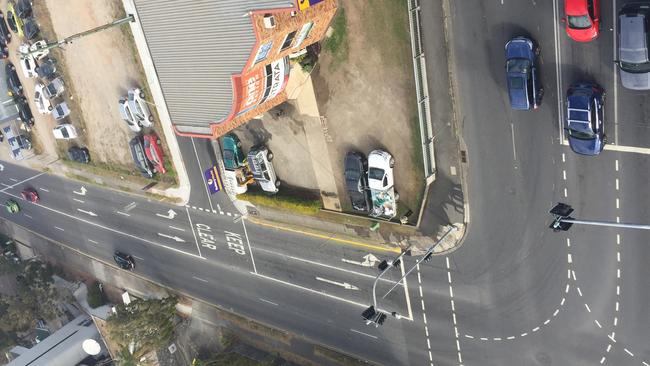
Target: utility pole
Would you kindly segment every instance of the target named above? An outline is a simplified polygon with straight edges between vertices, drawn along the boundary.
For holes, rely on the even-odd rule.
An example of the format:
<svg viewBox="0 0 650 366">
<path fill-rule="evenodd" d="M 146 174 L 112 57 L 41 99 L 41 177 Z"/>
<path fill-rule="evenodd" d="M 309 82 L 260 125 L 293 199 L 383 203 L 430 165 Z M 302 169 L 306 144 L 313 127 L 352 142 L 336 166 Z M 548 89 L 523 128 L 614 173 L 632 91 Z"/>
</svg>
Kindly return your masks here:
<svg viewBox="0 0 650 366">
<path fill-rule="evenodd" d="M 558 231 L 568 231 L 573 224 L 578 224 L 596 226 L 616 227 L 625 228 L 629 228 L 646 230 L 650 230 L 650 225 L 642 224 L 633 224 L 603 221 L 583 220 L 579 220 L 569 217 L 574 210 L 570 205 L 563 203 L 559 203 L 549 211 L 554 217 L 554 221 L 551 223 L 550 228 L 557 232 Z"/>
<path fill-rule="evenodd" d="M 132 14 L 128 14 L 125 18 L 119 19 L 107 24 L 84 31 L 70 36 L 58 41 L 52 42 L 48 42 L 45 46 L 37 48 L 31 51 L 25 52 L 21 52 L 21 56 L 25 58 L 31 56 L 32 54 L 41 52 L 55 48 L 60 47 L 67 44 L 71 44 L 73 40 L 87 36 L 110 28 L 122 25 L 128 23 L 133 22 L 135 19 Z"/>
</svg>

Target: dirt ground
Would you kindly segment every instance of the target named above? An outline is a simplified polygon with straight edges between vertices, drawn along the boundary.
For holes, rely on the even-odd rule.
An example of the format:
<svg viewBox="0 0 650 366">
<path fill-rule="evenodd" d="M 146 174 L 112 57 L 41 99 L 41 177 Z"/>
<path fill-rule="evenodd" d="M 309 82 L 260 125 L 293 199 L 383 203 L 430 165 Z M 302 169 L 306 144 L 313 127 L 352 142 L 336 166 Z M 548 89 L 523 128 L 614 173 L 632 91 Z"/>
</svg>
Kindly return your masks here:
<svg viewBox="0 0 650 366">
<path fill-rule="evenodd" d="M 415 214 L 411 221 L 416 220 L 424 187 L 422 161 L 417 116 L 406 3 L 401 1 L 386 1 L 372 2 L 348 0 L 340 0 L 339 5 L 343 8 L 347 21 L 347 30 L 349 50 L 346 60 L 323 51 L 319 63 L 312 76 L 321 114 L 327 117 L 328 134 L 334 142 L 328 144 L 332 166 L 335 172 L 339 195 L 344 208 L 350 210 L 350 203 L 344 185 L 343 168 L 344 155 L 352 149 L 367 154 L 374 149 L 384 149 L 395 157 L 395 186 L 400 195 L 400 214 L 410 208 Z"/>
</svg>

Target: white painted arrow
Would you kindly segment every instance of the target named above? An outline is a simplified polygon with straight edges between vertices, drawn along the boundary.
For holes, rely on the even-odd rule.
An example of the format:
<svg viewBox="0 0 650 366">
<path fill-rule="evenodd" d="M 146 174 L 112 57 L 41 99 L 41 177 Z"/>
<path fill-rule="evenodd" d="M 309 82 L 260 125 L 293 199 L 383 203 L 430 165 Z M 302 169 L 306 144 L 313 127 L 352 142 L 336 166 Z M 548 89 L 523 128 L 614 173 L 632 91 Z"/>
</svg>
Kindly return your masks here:
<svg viewBox="0 0 650 366">
<path fill-rule="evenodd" d="M 346 258 L 342 259 L 343 262 L 357 265 L 367 267 L 374 267 L 375 265 L 379 260 L 377 257 L 372 254 L 368 254 L 363 257 L 364 261 L 357 261 L 345 259 Z"/>
<path fill-rule="evenodd" d="M 174 210 L 170 209 L 167 213 L 167 215 L 164 215 L 156 213 L 156 217 L 157 216 L 169 219 L 174 219 L 174 218 L 177 214 Z"/>
<path fill-rule="evenodd" d="M 319 277 L 316 277 L 316 280 L 330 284 L 342 287 L 346 289 L 353 290 L 359 290 L 359 288 L 355 286 L 345 282 L 338 282 L 331 280 Z"/>
<path fill-rule="evenodd" d="M 172 236 L 164 234 L 158 233 L 159 236 L 174 240 L 177 242 L 185 242 L 185 240 L 176 236 Z"/>
<path fill-rule="evenodd" d="M 73 191 L 73 193 L 78 195 L 85 196 L 87 191 L 85 187 L 83 185 L 78 193 L 78 191 Z"/>
<path fill-rule="evenodd" d="M 4 165 L 0 164 L 0 171 L 3 171 L 4 169 Z"/>
<path fill-rule="evenodd" d="M 87 214 L 94 217 L 99 216 L 93 212 L 84 210 L 78 208 L 77 211 Z"/>
</svg>

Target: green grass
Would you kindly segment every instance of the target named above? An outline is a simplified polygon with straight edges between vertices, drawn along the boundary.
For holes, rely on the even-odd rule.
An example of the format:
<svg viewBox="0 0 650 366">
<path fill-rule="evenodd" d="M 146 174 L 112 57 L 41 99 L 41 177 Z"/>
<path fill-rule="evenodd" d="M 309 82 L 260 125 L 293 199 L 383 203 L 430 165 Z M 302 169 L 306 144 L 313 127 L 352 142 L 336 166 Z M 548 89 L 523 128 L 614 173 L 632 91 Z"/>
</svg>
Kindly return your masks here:
<svg viewBox="0 0 650 366">
<path fill-rule="evenodd" d="M 347 61 L 349 53 L 349 45 L 347 21 L 345 11 L 342 7 L 339 7 L 336 15 L 331 25 L 333 29 L 332 35 L 324 41 L 324 47 L 325 50 L 332 54 L 333 58 L 332 67 Z"/>
<path fill-rule="evenodd" d="M 364 7 L 364 11 L 363 24 L 364 38 L 371 44 L 378 48 L 383 60 L 390 66 L 395 67 L 412 69 L 411 52 L 408 15 L 406 1 L 394 0 L 386 1 L 375 1 Z"/>
<path fill-rule="evenodd" d="M 297 195 L 281 190 L 276 195 L 270 195 L 264 192 L 249 190 L 245 193 L 237 196 L 239 200 L 245 200 L 257 205 L 288 211 L 297 214 L 314 216 L 318 214 L 322 206 L 320 199 L 311 197 L 307 197 L 304 195 Z"/>
<path fill-rule="evenodd" d="M 346 355 L 330 349 L 321 346 L 315 345 L 314 348 L 314 354 L 318 355 L 328 359 L 334 362 L 339 365 L 348 366 L 357 366 L 368 365 L 367 363 Z"/>
</svg>

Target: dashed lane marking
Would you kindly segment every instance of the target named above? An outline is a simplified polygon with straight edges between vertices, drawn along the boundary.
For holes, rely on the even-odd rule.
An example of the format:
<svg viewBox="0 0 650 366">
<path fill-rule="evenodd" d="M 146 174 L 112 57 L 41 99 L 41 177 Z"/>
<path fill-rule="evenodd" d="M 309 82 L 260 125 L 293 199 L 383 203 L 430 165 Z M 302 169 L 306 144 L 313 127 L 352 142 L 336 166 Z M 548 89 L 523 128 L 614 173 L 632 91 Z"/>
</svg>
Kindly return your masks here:
<svg viewBox="0 0 650 366">
<path fill-rule="evenodd" d="M 350 331 L 369 337 L 374 339 L 378 339 L 378 337 L 370 334 L 365 333 L 361 331 L 355 330 L 357 329 L 350 329 Z"/>
<path fill-rule="evenodd" d="M 194 276 L 191 277 L 199 281 L 207 283 L 210 281 Z"/>
<path fill-rule="evenodd" d="M 64 229 L 56 226 L 54 226 L 54 228 L 63 232 L 66 231 Z"/>
<path fill-rule="evenodd" d="M 278 304 L 274 302 L 261 298 L 259 298 L 260 301 L 276 306 L 278 306 Z"/>
</svg>

